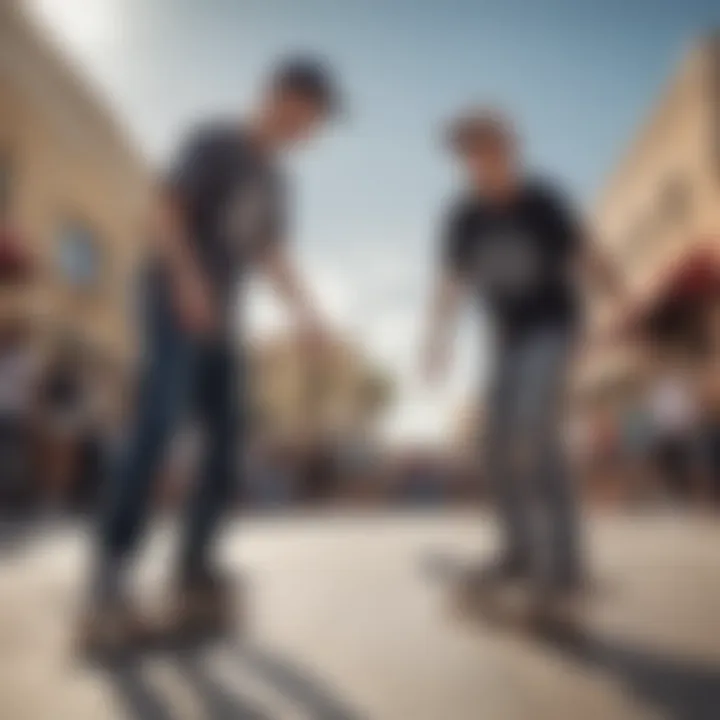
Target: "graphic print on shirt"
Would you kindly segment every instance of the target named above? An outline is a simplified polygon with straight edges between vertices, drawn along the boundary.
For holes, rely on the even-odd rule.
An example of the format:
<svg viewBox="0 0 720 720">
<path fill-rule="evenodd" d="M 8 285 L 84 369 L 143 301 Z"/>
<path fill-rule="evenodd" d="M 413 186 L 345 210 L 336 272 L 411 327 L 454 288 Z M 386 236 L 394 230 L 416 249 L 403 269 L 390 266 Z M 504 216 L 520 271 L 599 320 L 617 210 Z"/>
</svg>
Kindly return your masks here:
<svg viewBox="0 0 720 720">
<path fill-rule="evenodd" d="M 475 255 L 475 277 L 481 292 L 510 300 L 521 297 L 537 287 L 542 277 L 541 257 L 536 244 L 521 228 L 510 226 L 498 229 L 478 243 Z"/>
<path fill-rule="evenodd" d="M 252 180 L 238 183 L 231 192 L 225 208 L 224 217 L 224 231 L 229 252 L 236 257 L 243 257 L 251 250 L 253 246 L 263 240 L 263 236 L 268 230 L 272 211 L 271 204 L 271 191 L 268 180 L 264 178 L 257 178 Z"/>
</svg>

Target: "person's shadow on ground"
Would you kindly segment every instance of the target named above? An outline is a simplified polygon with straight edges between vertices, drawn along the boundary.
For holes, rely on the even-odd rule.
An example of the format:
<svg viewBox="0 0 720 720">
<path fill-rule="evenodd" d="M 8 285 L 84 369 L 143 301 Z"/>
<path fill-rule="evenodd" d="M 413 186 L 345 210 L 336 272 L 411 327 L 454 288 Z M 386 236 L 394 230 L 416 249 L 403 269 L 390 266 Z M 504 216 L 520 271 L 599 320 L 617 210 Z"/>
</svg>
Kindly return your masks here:
<svg viewBox="0 0 720 720">
<path fill-rule="evenodd" d="M 233 651 L 239 667 L 244 665 L 250 669 L 261 679 L 298 704 L 312 720 L 361 720 L 360 716 L 350 709 L 327 684 L 298 666 L 284 658 L 266 651 L 259 647 L 250 645 L 242 646 L 237 645 Z"/>
<path fill-rule="evenodd" d="M 170 707 L 151 685 L 148 681 L 146 671 L 142 663 L 128 661 L 107 664 L 103 668 L 107 675 L 118 699 L 124 717 L 133 720 L 174 720 L 172 711 Z"/>
<path fill-rule="evenodd" d="M 621 682 L 642 701 L 657 709 L 669 720 L 718 720 L 720 716 L 720 665 L 699 664 L 677 656 L 662 654 L 582 629 L 570 632 L 548 631 L 528 636 L 531 641 L 539 640 L 545 648 L 561 653 L 588 671 L 610 674 Z M 426 577 L 450 588 L 467 572 L 468 562 L 449 553 L 432 552 L 421 556 L 421 571 Z M 606 593 L 615 589 L 604 586 L 594 591 Z M 477 618 L 486 625 L 488 618 Z"/>
<path fill-rule="evenodd" d="M 37 537 L 39 531 L 37 525 L 29 514 L 25 513 L 18 513 L 14 515 L 6 515 L 0 516 L 0 558 L 7 556 L 16 554 L 21 551 L 27 549 L 28 545 Z"/>
<path fill-rule="evenodd" d="M 559 651 L 588 669 L 611 674 L 617 678 L 634 694 L 662 713 L 662 717 L 672 720 L 717 720 L 720 716 L 720 666 L 693 662 L 679 657 L 660 654 L 586 632 L 579 631 L 571 633 L 549 633 L 542 638 L 552 650 Z"/>
<path fill-rule="evenodd" d="M 235 684 L 227 681 L 227 677 L 253 677 L 262 681 L 272 690 L 299 707 L 311 720 L 361 720 L 326 685 L 293 663 L 256 646 L 233 645 L 223 657 L 229 664 L 222 678 L 213 670 L 206 653 L 212 648 L 181 648 L 165 654 L 163 658 L 177 673 L 185 688 L 194 694 L 204 710 L 203 718 L 207 720 L 280 720 L 255 702 L 243 697 Z M 178 716 L 171 698 L 154 686 L 148 676 L 148 667 L 140 660 L 108 663 L 103 666 L 126 717 L 130 720 L 175 720 Z"/>
</svg>

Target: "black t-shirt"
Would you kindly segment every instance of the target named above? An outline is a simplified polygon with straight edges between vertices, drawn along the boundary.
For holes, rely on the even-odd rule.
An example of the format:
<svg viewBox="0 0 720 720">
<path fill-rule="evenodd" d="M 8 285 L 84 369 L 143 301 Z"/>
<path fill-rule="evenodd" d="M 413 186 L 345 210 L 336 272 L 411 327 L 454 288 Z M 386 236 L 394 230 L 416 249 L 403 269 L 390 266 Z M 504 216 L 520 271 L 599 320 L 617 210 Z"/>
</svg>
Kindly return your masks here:
<svg viewBox="0 0 720 720">
<path fill-rule="evenodd" d="M 584 239 L 581 226 L 566 200 L 555 190 L 545 183 L 533 182 L 525 185 L 520 194 L 506 205 L 494 205 L 477 198 L 464 198 L 452 208 L 443 231 L 442 249 L 445 266 L 484 299 L 501 330 L 508 333 L 517 333 L 545 324 L 561 324 L 572 325 L 578 321 L 580 312 L 579 296 L 575 284 L 573 266 Z"/>
<path fill-rule="evenodd" d="M 233 290 L 253 258 L 265 251 L 272 245 L 284 241 L 286 210 L 284 181 L 268 156 L 255 146 L 239 126 L 230 124 L 215 123 L 196 129 L 184 144 L 166 179 L 167 188 L 179 202 L 189 227 L 190 240 L 198 261 L 209 279 L 219 301 L 226 306 L 231 302 Z"/>
</svg>

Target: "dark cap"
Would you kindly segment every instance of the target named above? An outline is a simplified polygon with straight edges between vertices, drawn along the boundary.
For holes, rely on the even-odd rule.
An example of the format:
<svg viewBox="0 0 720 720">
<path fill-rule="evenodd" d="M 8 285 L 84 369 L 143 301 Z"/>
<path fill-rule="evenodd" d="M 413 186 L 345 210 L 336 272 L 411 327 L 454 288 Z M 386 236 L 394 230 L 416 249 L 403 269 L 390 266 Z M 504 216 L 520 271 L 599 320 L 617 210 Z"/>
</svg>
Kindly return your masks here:
<svg viewBox="0 0 720 720">
<path fill-rule="evenodd" d="M 284 59 L 277 65 L 272 74 L 270 85 L 275 91 L 290 91 L 305 96 L 324 108 L 329 115 L 336 116 L 342 113 L 343 109 L 339 90 L 328 63 L 316 57 L 299 55 Z"/>
<path fill-rule="evenodd" d="M 507 116 L 498 110 L 480 107 L 474 107 L 460 114 L 448 123 L 444 135 L 444 141 L 453 152 L 460 152 L 472 148 L 502 145 L 507 146 L 512 145 L 516 140 L 516 133 L 512 122 Z"/>
</svg>

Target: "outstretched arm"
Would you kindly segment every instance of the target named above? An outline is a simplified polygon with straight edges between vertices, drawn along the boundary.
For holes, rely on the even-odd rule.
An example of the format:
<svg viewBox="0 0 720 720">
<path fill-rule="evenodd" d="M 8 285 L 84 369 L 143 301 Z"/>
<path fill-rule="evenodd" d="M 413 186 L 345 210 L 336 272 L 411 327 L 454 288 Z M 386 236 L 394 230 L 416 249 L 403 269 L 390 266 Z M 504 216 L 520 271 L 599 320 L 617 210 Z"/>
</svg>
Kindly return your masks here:
<svg viewBox="0 0 720 720">
<path fill-rule="evenodd" d="M 276 293 L 287 306 L 303 335 L 318 338 L 322 335 L 323 323 L 313 301 L 294 264 L 283 246 L 279 245 L 267 251 L 258 262 L 262 271 Z"/>
<path fill-rule="evenodd" d="M 426 333 L 422 353 L 422 370 L 426 381 L 433 383 L 443 378 L 447 370 L 451 356 L 461 301 L 463 296 L 463 284 L 454 274 L 448 271 L 443 271 L 439 277 L 429 306 Z"/>
<path fill-rule="evenodd" d="M 432 383 L 443 379 L 450 361 L 460 306 L 466 290 L 466 269 L 469 258 L 470 242 L 473 236 L 468 231 L 464 202 L 452 206 L 441 228 L 437 276 L 427 315 L 426 327 L 422 350 L 421 365 L 422 374 L 427 382 Z"/>
<path fill-rule="evenodd" d="M 590 225 L 572 202 L 556 189 L 550 186 L 543 190 L 556 225 L 558 236 L 566 240 L 573 271 L 578 272 L 583 280 L 587 280 L 595 289 L 619 299 L 625 295 L 626 287 L 624 278 L 618 266 L 598 242 Z"/>
</svg>

